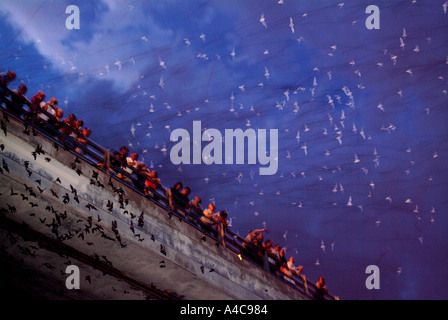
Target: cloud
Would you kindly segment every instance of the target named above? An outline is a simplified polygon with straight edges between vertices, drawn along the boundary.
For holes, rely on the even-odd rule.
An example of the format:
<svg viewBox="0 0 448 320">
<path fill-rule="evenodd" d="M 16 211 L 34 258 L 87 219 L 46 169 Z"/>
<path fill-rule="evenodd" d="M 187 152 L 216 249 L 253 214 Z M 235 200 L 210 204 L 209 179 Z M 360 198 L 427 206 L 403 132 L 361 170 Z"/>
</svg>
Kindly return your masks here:
<svg viewBox="0 0 448 320">
<path fill-rule="evenodd" d="M 82 76 L 86 74 L 93 75 L 99 79 L 112 79 L 121 89 L 126 89 L 137 80 L 140 72 L 151 64 L 155 65 L 158 61 L 151 56 L 147 58 L 146 54 L 150 52 L 153 46 L 168 45 L 173 39 L 173 32 L 168 29 L 163 29 L 153 23 L 153 19 L 143 11 L 125 3 L 114 1 L 105 1 L 83 2 L 79 3 L 81 20 L 81 28 L 77 30 L 68 30 L 65 26 L 65 20 L 68 16 L 65 12 L 65 8 L 70 3 L 63 1 L 49 2 L 45 1 L 33 2 L 22 0 L 16 1 L 4 1 L 3 6 L 9 21 L 18 30 L 18 38 L 24 43 L 34 45 L 38 52 L 49 61 L 63 73 L 74 73 Z"/>
</svg>

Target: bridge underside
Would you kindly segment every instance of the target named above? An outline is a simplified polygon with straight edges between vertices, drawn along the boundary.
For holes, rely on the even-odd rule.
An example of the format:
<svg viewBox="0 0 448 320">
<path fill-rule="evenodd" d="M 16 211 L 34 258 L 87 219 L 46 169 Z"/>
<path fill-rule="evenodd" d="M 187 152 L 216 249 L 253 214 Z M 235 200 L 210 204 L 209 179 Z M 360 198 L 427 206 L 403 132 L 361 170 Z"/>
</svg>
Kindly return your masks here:
<svg viewBox="0 0 448 320">
<path fill-rule="evenodd" d="M 111 268 L 100 268 L 95 258 L 61 245 L 52 239 L 36 233 L 27 227 L 2 218 L 0 222 L 0 240 L 2 244 L 0 251 L 0 262 L 2 266 L 2 276 L 1 287 L 3 292 L 7 292 L 7 299 L 20 299 L 47 300 L 72 299 L 77 300 L 106 299 L 161 300 L 180 299 L 176 294 L 162 291 L 154 287 L 138 284 Z M 67 266 L 72 264 L 77 266 L 83 271 L 80 290 L 68 290 L 65 285 L 65 280 L 69 275 L 64 272 Z"/>
</svg>

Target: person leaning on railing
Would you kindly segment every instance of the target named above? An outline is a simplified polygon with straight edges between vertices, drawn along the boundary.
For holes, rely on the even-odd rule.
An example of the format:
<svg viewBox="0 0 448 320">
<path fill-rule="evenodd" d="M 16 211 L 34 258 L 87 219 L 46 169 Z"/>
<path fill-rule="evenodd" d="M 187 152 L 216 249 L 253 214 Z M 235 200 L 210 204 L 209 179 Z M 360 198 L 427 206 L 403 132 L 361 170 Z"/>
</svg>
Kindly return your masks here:
<svg viewBox="0 0 448 320">
<path fill-rule="evenodd" d="M 288 269 L 294 274 L 298 276 L 301 276 L 303 272 L 303 266 L 295 266 L 294 262 L 294 258 L 291 256 L 288 261 L 287 264 Z"/>
<path fill-rule="evenodd" d="M 81 134 L 82 134 L 84 123 L 85 122 L 81 119 L 76 119 L 76 120 L 73 126 L 72 124 L 72 129 L 73 129 L 71 133 L 70 134 L 71 137 L 75 139 Z"/>
<path fill-rule="evenodd" d="M 64 135 L 70 136 L 75 126 L 76 117 L 74 114 L 70 113 L 66 118 L 62 120 L 62 123 L 66 124 L 60 128 L 61 133 L 66 134 Z M 59 136 L 59 140 L 65 144 L 66 144 L 65 138 L 61 135 Z"/>
<path fill-rule="evenodd" d="M 225 235 L 229 224 L 227 220 L 227 218 L 228 214 L 226 210 L 221 210 L 216 217 L 216 222 L 217 220 L 216 227 L 218 231 L 218 234 L 223 245 L 224 247 L 225 245 Z"/>
<path fill-rule="evenodd" d="M 185 215 L 184 209 L 186 211 L 189 207 L 189 200 L 188 196 L 191 192 L 191 189 L 189 187 L 185 187 L 181 190 L 179 190 L 175 188 L 179 186 L 179 183 L 177 183 L 174 188 L 170 189 L 169 192 L 169 203 L 171 210 L 171 212 L 176 211 L 177 208 L 183 209 L 179 212 L 183 215 Z"/>
<path fill-rule="evenodd" d="M 55 99 L 53 98 L 48 101 L 49 102 L 44 102 L 43 99 L 45 98 L 45 94 L 44 93 L 40 91 L 39 95 L 43 98 L 42 99 L 39 104 L 36 104 L 36 107 L 38 111 L 38 116 L 41 120 L 45 121 L 49 121 L 50 117 L 46 114 L 40 111 L 42 110 L 46 111 L 48 114 L 53 115 L 55 114 L 54 105 L 52 99 Z"/>
<path fill-rule="evenodd" d="M 268 231 L 268 229 L 266 228 L 261 229 L 249 230 L 248 234 L 245 239 L 246 243 L 253 243 L 253 240 L 256 239 L 260 240 L 260 235 L 261 237 L 261 242 L 262 240 L 262 234 Z"/>
<path fill-rule="evenodd" d="M 56 116 L 56 113 L 58 109 L 58 102 L 56 98 L 54 97 L 53 97 L 49 100 L 48 100 L 43 109 L 48 112 L 48 113 L 54 117 Z"/>
<path fill-rule="evenodd" d="M 321 276 L 320 276 L 315 286 L 316 286 L 316 291 L 315 298 L 319 299 L 323 299 L 325 294 L 328 294 L 328 290 L 326 286 L 325 285 L 325 281 L 323 277 Z"/>
<path fill-rule="evenodd" d="M 6 105 L 7 109 L 13 113 L 18 116 L 21 116 L 25 111 L 23 108 L 24 105 L 28 107 L 29 108 L 31 107 L 31 103 L 27 98 L 25 95 L 27 91 L 27 86 L 24 84 L 20 84 L 17 90 L 13 90 L 9 92 L 12 104 L 8 104 Z"/>
<path fill-rule="evenodd" d="M 215 211 L 215 207 L 214 203 L 210 203 L 208 207 L 203 212 L 203 216 L 201 217 L 201 221 L 206 224 L 211 225 L 215 224 L 216 222 Z"/>
<path fill-rule="evenodd" d="M 79 143 L 84 146 L 87 146 L 87 139 L 90 135 L 91 133 L 91 129 L 89 128 L 85 128 L 82 130 L 82 134 L 79 134 L 76 139 L 78 143 Z M 75 149 L 75 151 L 79 154 L 83 155 L 84 153 L 84 151 L 80 148 L 77 146 Z"/>
<path fill-rule="evenodd" d="M 129 151 L 129 150 L 126 146 L 122 146 L 119 151 L 113 151 L 112 153 L 113 157 L 111 157 L 111 165 L 115 167 L 123 168 L 126 167 L 127 163 L 126 159 L 128 155 Z M 118 172 L 117 177 L 123 181 L 124 177 L 122 173 Z M 96 165 L 101 168 L 104 168 L 105 164 L 102 162 L 100 162 Z"/>
<path fill-rule="evenodd" d="M 138 188 L 142 190 L 145 196 L 152 196 L 155 200 L 159 200 L 159 196 L 155 192 L 157 188 L 161 185 L 161 181 L 158 177 L 158 173 L 154 170 L 150 170 L 144 163 L 139 162 L 136 168 L 139 174 L 137 177 L 137 182 Z"/>
<path fill-rule="evenodd" d="M 21 108 L 25 105 L 29 107 L 31 103 L 25 95 L 27 93 L 28 89 L 26 85 L 24 84 L 20 84 L 17 90 L 15 89 L 10 92 L 11 98 L 11 102 L 13 102 L 16 106 L 17 107 Z"/>
<path fill-rule="evenodd" d="M 40 121 L 40 118 L 38 118 L 41 109 L 41 105 L 45 103 L 43 101 L 45 97 L 45 96 L 44 92 L 40 91 L 39 91 L 34 95 L 32 96 L 30 110 L 28 115 L 26 115 L 25 120 L 29 120 L 33 122 L 36 121 Z"/>
<path fill-rule="evenodd" d="M 269 239 L 267 240 L 263 243 L 263 246 L 266 252 L 269 253 L 270 253 L 272 249 L 273 241 Z"/>
<path fill-rule="evenodd" d="M 149 174 L 148 172 L 147 178 L 145 181 L 144 193 L 147 195 L 151 194 L 152 196 L 155 200 L 159 200 L 160 198 L 158 194 L 154 191 L 161 188 L 161 181 L 158 175 L 157 171 L 148 169 Z"/>
<path fill-rule="evenodd" d="M 173 186 L 172 188 L 166 189 L 165 195 L 167 196 L 169 203 L 169 210 L 174 211 L 175 209 L 173 202 L 173 195 L 175 195 L 180 194 L 182 187 L 183 189 L 183 184 L 180 182 L 176 182 Z"/>
<path fill-rule="evenodd" d="M 56 113 L 55 118 L 57 122 L 56 124 L 55 122 L 55 127 L 59 128 L 61 127 L 61 123 L 63 120 L 63 118 L 64 114 L 62 109 L 60 108 L 58 108 Z"/>
<path fill-rule="evenodd" d="M 61 128 L 61 132 L 67 135 L 70 135 L 73 130 L 72 128 L 74 128 L 76 124 L 76 117 L 74 114 L 70 113 L 63 121 L 67 126 L 65 126 Z"/>
<path fill-rule="evenodd" d="M 62 121 L 63 113 L 62 109 L 58 107 L 58 103 L 57 99 L 53 97 L 46 103 L 45 110 L 53 117 L 51 117 L 47 120 L 52 126 L 56 128 L 60 128 L 60 121 Z"/>
<path fill-rule="evenodd" d="M 139 164 L 138 157 L 138 153 L 136 152 L 132 152 L 130 156 L 131 157 L 126 157 L 126 162 L 127 166 L 124 170 L 131 174 L 133 173 L 133 170 L 130 168 L 136 169 L 138 169 L 137 168 Z"/>
<path fill-rule="evenodd" d="M 199 196 L 195 196 L 189 203 L 189 213 L 196 218 L 200 218 L 202 214 L 203 210 L 202 206 L 201 205 L 202 200 L 201 199 Z"/>
<path fill-rule="evenodd" d="M 4 73 L 0 74 L 0 95 L 3 96 L 9 96 L 11 91 L 8 88 L 8 84 L 13 81 L 16 77 L 16 75 L 14 71 L 10 70 L 5 75 Z"/>
</svg>

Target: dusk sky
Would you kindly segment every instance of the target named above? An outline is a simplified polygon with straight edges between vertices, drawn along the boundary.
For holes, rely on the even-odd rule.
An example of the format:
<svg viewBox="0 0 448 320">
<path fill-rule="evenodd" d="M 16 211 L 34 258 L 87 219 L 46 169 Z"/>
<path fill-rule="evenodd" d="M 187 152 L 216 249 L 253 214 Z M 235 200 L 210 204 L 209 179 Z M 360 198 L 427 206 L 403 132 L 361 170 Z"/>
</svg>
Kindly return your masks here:
<svg viewBox="0 0 448 320">
<path fill-rule="evenodd" d="M 92 140 L 109 149 L 118 149 L 124 145 L 139 153 L 139 159 L 158 171 L 162 184 L 168 187 L 180 180 L 202 198 L 203 207 L 214 201 L 218 210 L 227 209 L 232 223 L 232 230 L 245 237 L 249 229 L 268 227 L 266 238 L 286 249 L 287 256 L 293 256 L 297 265 L 303 265 L 305 275 L 314 282 L 323 275 L 330 293 L 344 299 L 448 299 L 448 168 L 448 3 L 443 0 L 337 0 L 151 1 L 1 0 L 0 5 L 0 73 L 12 69 L 18 75 L 12 87 L 26 83 L 29 97 L 39 90 L 45 91 L 47 99 L 56 97 L 65 114 L 73 113 L 92 129 Z M 191 132 L 195 120 L 202 120 L 202 128 L 231 129 L 278 129 L 278 172 L 274 175 L 259 175 L 260 164 L 228 165 L 174 165 L 170 159 L 170 132 L 179 127 Z M 368 290 L 365 285 L 368 265 L 377 265 L 380 270 L 380 290 Z M 366 29 L 366 9 L 371 4 L 380 8 L 380 29 Z M 80 10 L 80 29 L 66 29 L 67 5 L 77 5 Z"/>
</svg>

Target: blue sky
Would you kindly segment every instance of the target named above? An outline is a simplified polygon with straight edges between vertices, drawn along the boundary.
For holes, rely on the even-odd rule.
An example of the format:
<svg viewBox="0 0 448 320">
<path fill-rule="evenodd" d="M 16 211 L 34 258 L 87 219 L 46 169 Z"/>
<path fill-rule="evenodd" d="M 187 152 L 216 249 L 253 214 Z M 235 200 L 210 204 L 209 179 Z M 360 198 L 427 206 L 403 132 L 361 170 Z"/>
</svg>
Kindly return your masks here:
<svg viewBox="0 0 448 320">
<path fill-rule="evenodd" d="M 23 82 L 29 86 L 29 97 L 38 89 L 58 98 L 65 113 L 74 113 L 92 129 L 92 138 L 103 146 L 113 149 L 125 145 L 138 152 L 144 161 L 158 170 L 163 183 L 169 186 L 180 179 L 207 203 L 214 200 L 218 209 L 227 209 L 232 220 L 232 230 L 244 235 L 252 228 L 269 227 L 268 238 L 279 244 L 302 265 L 309 279 L 325 276 L 330 291 L 344 299 L 448 299 L 448 290 L 440 284 L 448 281 L 447 196 L 447 162 L 448 44 L 448 13 L 444 12 L 443 1 L 404 0 L 384 1 L 272 1 L 13 1 L 0 2 L 0 71 L 15 70 L 19 76 L 14 85 Z M 232 129 L 279 129 L 279 169 L 275 176 L 258 176 L 258 165 L 172 165 L 169 156 L 171 131 L 177 127 L 191 131 L 193 120 L 201 120 L 203 128 Z M 377 264 L 381 272 L 381 290 L 370 291 L 365 288 L 365 267 Z M 67 30 L 65 8 L 71 4 L 79 5 L 81 15 L 81 30 Z M 380 8 L 381 30 L 367 30 L 365 8 L 373 3 Z M 259 20 L 264 15 L 266 27 Z"/>
</svg>

